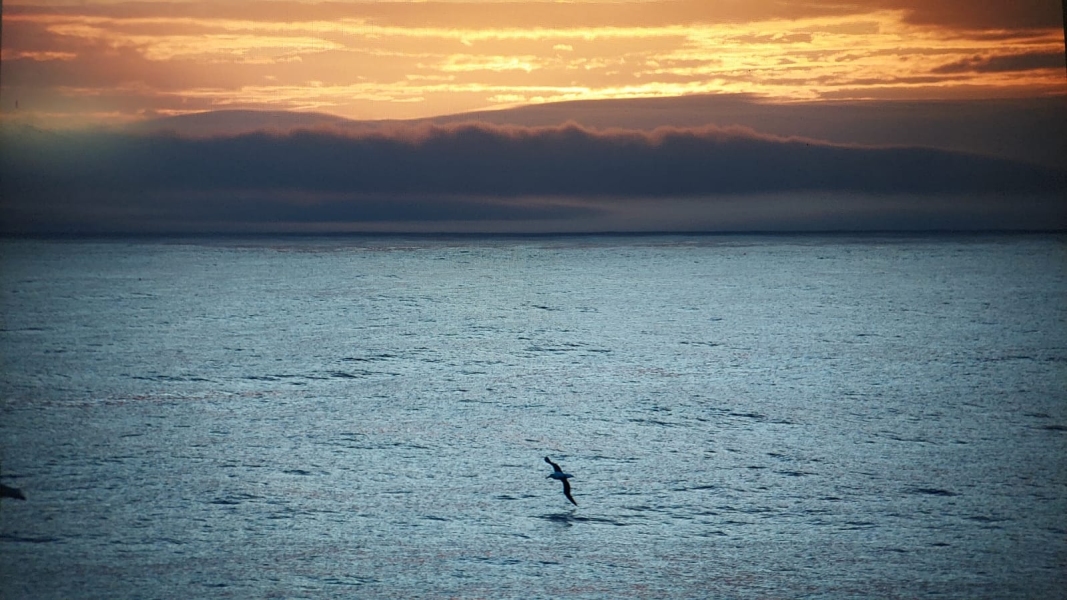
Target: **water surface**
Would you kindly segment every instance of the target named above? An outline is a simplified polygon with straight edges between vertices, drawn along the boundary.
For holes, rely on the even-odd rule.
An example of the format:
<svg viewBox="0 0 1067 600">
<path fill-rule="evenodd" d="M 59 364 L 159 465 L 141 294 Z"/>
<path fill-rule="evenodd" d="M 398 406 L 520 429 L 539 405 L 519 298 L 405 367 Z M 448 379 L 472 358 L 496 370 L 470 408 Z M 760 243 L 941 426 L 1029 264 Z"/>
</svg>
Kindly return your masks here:
<svg viewBox="0 0 1067 600">
<path fill-rule="evenodd" d="M 412 238 L 268 238 L 163 240 L 7 240 L 0 243 L 0 435 L 4 483 L 24 489 L 27 502 L 4 501 L 0 515 L 0 594 L 5 598 L 225 597 L 764 598 L 1062 598 L 1067 582 L 1067 238 L 1054 236 Z M 577 509 L 548 478 L 547 454 L 572 473 Z"/>
</svg>

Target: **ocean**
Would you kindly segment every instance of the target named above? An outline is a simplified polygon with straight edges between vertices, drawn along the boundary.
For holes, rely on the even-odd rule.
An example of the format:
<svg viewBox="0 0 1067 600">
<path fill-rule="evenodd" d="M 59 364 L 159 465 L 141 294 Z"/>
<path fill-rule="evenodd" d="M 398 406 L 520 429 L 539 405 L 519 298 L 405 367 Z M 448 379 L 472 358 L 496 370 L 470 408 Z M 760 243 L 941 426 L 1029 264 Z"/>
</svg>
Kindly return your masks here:
<svg viewBox="0 0 1067 600">
<path fill-rule="evenodd" d="M 0 504 L 0 598 L 146 598 L 1065 598 L 1067 565 L 1067 236 L 1059 235 L 808 235 L 480 237 L 270 237 L 7 239 L 0 241 L 0 477 L 28 497 Z M 568 471 L 577 507 L 568 502 L 544 457 Z"/>
</svg>

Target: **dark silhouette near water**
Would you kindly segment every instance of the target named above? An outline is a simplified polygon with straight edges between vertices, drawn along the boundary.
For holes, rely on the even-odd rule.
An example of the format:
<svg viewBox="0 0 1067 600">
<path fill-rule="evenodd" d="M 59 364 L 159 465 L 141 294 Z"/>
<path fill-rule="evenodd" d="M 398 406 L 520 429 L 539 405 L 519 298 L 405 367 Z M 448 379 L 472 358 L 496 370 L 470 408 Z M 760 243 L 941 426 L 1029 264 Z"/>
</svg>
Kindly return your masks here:
<svg viewBox="0 0 1067 600">
<path fill-rule="evenodd" d="M 554 472 L 546 477 L 562 481 L 564 494 L 569 501 L 577 507 L 577 503 L 572 496 L 568 479 L 574 476 L 563 472 L 559 465 L 553 462 L 547 457 L 547 456 L 543 459 L 554 468 Z"/>
<path fill-rule="evenodd" d="M 5 498 L 9 498 L 22 500 L 26 500 L 26 498 L 20 489 L 1 484 L 0 485 L 0 497 Z"/>
</svg>

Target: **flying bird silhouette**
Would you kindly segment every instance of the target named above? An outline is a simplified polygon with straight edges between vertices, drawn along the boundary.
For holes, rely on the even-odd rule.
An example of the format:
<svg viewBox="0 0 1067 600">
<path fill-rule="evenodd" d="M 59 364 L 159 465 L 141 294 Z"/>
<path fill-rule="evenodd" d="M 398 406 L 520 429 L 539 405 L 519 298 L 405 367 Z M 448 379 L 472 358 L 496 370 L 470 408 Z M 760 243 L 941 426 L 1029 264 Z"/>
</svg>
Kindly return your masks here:
<svg viewBox="0 0 1067 600">
<path fill-rule="evenodd" d="M 564 494 L 569 501 L 577 507 L 577 503 L 571 495 L 571 490 L 568 479 L 574 476 L 563 472 L 559 465 L 553 462 L 546 456 L 544 460 L 553 467 L 553 472 L 546 477 L 562 481 Z"/>
</svg>

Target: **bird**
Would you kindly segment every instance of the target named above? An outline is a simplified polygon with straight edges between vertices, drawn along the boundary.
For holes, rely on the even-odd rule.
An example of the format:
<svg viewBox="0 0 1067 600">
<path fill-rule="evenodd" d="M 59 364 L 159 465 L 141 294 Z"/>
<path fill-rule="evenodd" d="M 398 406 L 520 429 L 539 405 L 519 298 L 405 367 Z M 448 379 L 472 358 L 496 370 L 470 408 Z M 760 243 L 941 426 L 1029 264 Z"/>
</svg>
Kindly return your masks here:
<svg viewBox="0 0 1067 600">
<path fill-rule="evenodd" d="M 563 472 L 559 465 L 550 460 L 550 458 L 546 456 L 544 460 L 553 467 L 553 472 L 546 477 L 562 481 L 564 494 L 569 501 L 577 507 L 577 503 L 571 495 L 571 490 L 568 479 L 574 476 Z"/>
<path fill-rule="evenodd" d="M 18 499 L 22 500 L 26 500 L 26 498 L 23 494 L 20 489 L 1 484 L 0 485 L 0 497 Z"/>
</svg>

